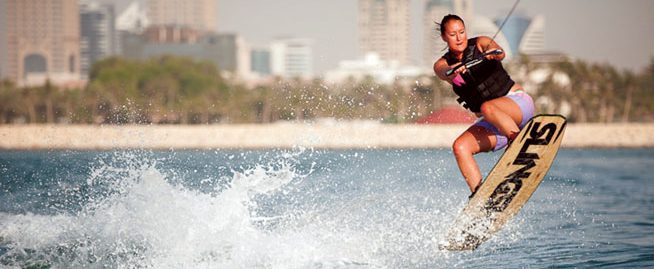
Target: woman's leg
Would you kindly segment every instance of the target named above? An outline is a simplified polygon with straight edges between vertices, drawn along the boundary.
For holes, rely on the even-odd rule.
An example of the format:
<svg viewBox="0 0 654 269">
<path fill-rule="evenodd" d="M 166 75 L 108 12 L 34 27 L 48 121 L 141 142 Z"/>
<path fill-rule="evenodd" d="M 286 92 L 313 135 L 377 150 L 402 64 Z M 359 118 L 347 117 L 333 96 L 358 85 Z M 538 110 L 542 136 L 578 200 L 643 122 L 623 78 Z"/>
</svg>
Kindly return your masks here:
<svg viewBox="0 0 654 269">
<path fill-rule="evenodd" d="M 473 157 L 474 154 L 492 150 L 498 150 L 506 145 L 507 139 L 503 134 L 507 134 L 511 137 L 518 134 L 520 129 L 534 114 L 533 100 L 523 92 L 514 96 L 497 98 L 486 102 L 482 104 L 481 111 L 485 119 L 477 123 L 469 128 L 456 139 L 453 145 L 453 150 L 460 170 L 472 193 L 480 185 L 482 178 L 479 168 Z"/>
<path fill-rule="evenodd" d="M 476 153 L 489 151 L 495 148 L 496 138 L 494 133 L 487 129 L 481 126 L 473 125 L 460 135 L 453 143 L 453 151 L 459 168 L 469 187 L 472 193 L 479 186 L 482 180 L 482 176 L 479 168 L 473 156 Z"/>
<path fill-rule="evenodd" d="M 521 108 L 515 101 L 510 98 L 505 96 L 484 102 L 481 106 L 481 113 L 486 121 L 487 121 L 497 128 L 501 133 L 503 135 L 511 139 L 520 132 L 519 124 L 521 123 L 523 114 Z"/>
</svg>

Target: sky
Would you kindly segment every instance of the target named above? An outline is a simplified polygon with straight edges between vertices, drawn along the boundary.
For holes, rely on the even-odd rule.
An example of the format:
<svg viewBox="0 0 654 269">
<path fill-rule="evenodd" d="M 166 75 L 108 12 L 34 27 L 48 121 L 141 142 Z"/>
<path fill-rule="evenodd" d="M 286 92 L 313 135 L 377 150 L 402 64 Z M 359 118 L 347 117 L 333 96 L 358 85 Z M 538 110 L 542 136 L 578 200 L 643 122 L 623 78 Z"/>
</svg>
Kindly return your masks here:
<svg viewBox="0 0 654 269">
<path fill-rule="evenodd" d="M 516 10 L 531 16 L 539 14 L 545 16 L 545 50 L 563 52 L 575 58 L 598 63 L 609 63 L 620 69 L 640 71 L 654 59 L 654 0 L 521 0 Z M 360 57 L 358 41 L 357 8 L 357 0 L 218 0 L 217 31 L 238 33 L 250 44 L 255 47 L 263 47 L 276 37 L 292 37 L 309 38 L 313 40 L 315 71 L 320 73 L 337 67 L 339 61 L 356 59 Z M 412 42 L 412 58 L 419 59 L 423 51 L 422 41 L 423 37 L 422 14 L 424 0 L 410 0 L 412 20 L 411 30 Z M 495 18 L 503 18 L 513 5 L 514 0 L 473 0 L 474 14 Z"/>
</svg>

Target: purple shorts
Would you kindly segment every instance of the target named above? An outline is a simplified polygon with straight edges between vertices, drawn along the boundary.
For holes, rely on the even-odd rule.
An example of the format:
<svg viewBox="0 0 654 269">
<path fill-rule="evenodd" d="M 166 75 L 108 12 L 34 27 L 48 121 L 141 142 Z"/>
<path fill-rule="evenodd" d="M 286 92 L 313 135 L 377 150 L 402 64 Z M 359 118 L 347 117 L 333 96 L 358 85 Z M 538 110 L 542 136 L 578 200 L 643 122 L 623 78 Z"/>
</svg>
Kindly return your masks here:
<svg viewBox="0 0 654 269">
<path fill-rule="evenodd" d="M 518 104 L 522 112 L 522 120 L 519 126 L 520 129 L 522 129 L 530 119 L 534 116 L 535 108 L 532 98 L 528 94 L 523 91 L 515 91 L 505 95 Z M 483 119 L 483 117 L 476 122 L 473 126 L 480 126 L 485 128 L 495 134 L 497 142 L 493 150 L 494 151 L 500 150 L 506 146 L 508 142 L 508 138 L 500 133 L 498 129 L 490 123 Z"/>
</svg>

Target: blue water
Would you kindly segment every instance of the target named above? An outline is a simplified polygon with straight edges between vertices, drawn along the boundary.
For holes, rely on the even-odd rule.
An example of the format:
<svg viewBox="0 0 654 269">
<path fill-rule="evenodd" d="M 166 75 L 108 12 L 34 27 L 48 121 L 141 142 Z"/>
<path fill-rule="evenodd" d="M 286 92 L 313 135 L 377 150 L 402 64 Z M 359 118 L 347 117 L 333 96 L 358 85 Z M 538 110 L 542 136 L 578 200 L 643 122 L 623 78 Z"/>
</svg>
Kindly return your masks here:
<svg viewBox="0 0 654 269">
<path fill-rule="evenodd" d="M 448 226 L 467 201 L 468 191 L 448 150 L 323 150 L 297 149 L 262 151 L 121 151 L 99 152 L 75 151 L 0 151 L 0 267 L 31 268 L 512 268 L 654 267 L 654 180 L 650 171 L 654 164 L 654 150 L 562 150 L 542 184 L 519 214 L 501 231 L 474 252 L 446 252 L 437 248 Z M 482 154 L 477 158 L 485 174 L 497 160 L 500 154 Z"/>
</svg>

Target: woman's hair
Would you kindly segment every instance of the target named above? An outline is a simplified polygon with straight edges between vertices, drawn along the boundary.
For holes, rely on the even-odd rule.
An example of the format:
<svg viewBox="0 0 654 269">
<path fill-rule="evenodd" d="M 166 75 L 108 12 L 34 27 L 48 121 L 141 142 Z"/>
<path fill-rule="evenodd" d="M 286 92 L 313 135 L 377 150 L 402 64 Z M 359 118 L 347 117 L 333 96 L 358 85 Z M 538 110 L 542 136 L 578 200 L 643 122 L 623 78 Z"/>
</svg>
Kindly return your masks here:
<svg viewBox="0 0 654 269">
<path fill-rule="evenodd" d="M 453 14 L 449 14 L 445 16 L 444 16 L 441 21 L 440 23 L 436 22 L 440 31 L 441 35 L 444 34 L 445 30 L 445 26 L 449 21 L 454 20 L 458 20 L 460 21 L 465 25 L 464 21 L 458 16 Z"/>
</svg>

